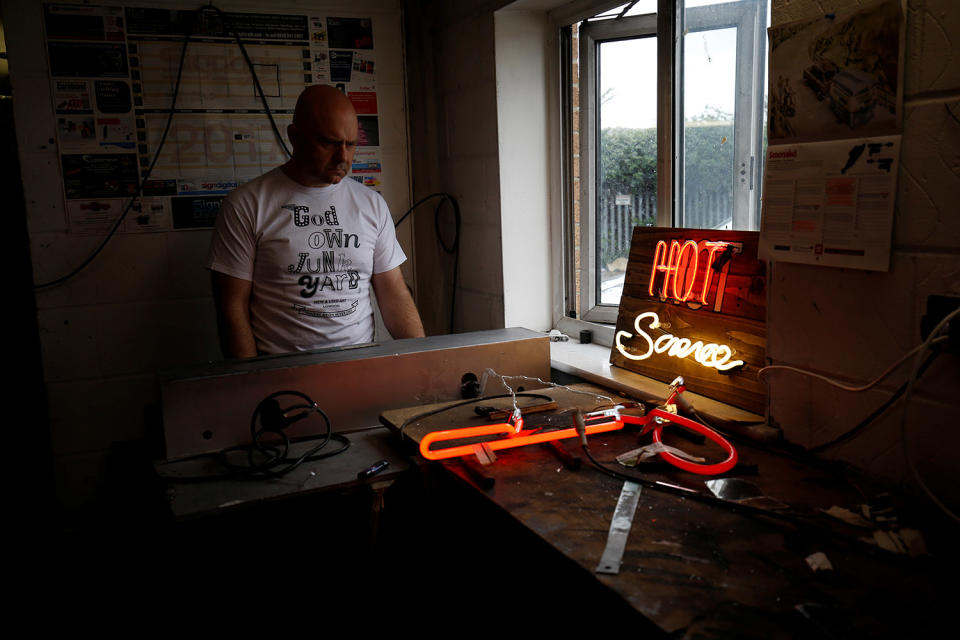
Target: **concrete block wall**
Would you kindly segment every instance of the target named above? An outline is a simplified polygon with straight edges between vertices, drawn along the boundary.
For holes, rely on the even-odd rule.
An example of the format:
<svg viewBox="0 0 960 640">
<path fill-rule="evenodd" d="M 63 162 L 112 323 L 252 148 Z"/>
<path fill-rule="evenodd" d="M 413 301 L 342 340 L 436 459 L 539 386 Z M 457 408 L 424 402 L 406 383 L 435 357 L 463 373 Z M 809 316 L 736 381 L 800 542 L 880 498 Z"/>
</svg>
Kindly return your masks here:
<svg viewBox="0 0 960 640">
<path fill-rule="evenodd" d="M 540 331 L 549 331 L 553 325 L 552 272 L 562 270 L 562 259 L 552 256 L 551 213 L 562 205 L 554 195 L 551 176 L 560 174 L 559 115 L 550 109 L 550 94 L 559 90 L 556 29 L 542 12 L 519 10 L 508 8 L 495 13 L 496 41 L 496 70 L 502 237 L 504 314 L 506 326 L 520 326 Z"/>
<path fill-rule="evenodd" d="M 451 3 L 438 0 L 409 0 L 404 4 L 410 92 L 411 154 L 414 201 L 437 191 L 449 192 L 459 201 L 462 217 L 459 266 L 453 332 L 503 328 L 504 320 L 499 150 L 498 145 L 494 10 L 504 3 L 487 0 L 474 0 Z M 417 213 L 416 249 L 419 304 L 428 334 L 449 332 L 453 260 L 442 251 L 433 229 L 433 204 L 426 204 Z M 442 225 L 445 233 L 452 231 L 452 217 L 444 215 Z M 452 234 L 444 240 L 449 244 Z"/>
<path fill-rule="evenodd" d="M 207 271 L 202 266 L 209 242 L 210 230 L 189 230 L 116 235 L 91 265 L 63 285 L 35 292 L 58 500 L 68 510 L 92 504 L 103 478 L 105 456 L 113 442 L 144 439 L 147 428 L 146 413 L 159 404 L 158 372 L 221 358 Z M 87 257 L 100 242 L 101 236 L 83 236 L 67 232 L 48 69 L 42 27 L 42 4 L 33 0 L 8 0 L 1 7 L 7 43 L 34 281 L 41 282 L 62 276 Z M 312 11 L 372 16 L 377 59 L 377 92 L 382 114 L 380 128 L 385 198 L 397 216 L 409 206 L 406 92 L 400 2 L 396 0 L 323 1 L 272 3 L 255 0 L 228 0 L 216 3 L 224 10 L 306 13 Z M 414 273 L 411 229 L 397 231 L 410 260 L 404 269 L 410 283 Z M 131 0 L 119 4 L 194 9 L 196 2 L 158 2 Z"/>
<path fill-rule="evenodd" d="M 930 294 L 960 295 L 960 216 L 957 212 L 956 194 L 960 192 L 960 8 L 953 0 L 911 0 L 906 3 L 905 101 L 903 136 L 890 271 L 885 273 L 781 263 L 771 264 L 768 306 L 768 357 L 773 363 L 794 365 L 845 378 L 853 385 L 866 383 L 921 341 L 920 322 Z M 944 356 L 923 376 L 907 406 L 906 439 L 901 432 L 904 404 L 898 402 L 853 440 L 824 454 L 857 464 L 866 474 L 914 489 L 918 486 L 904 459 L 904 442 L 919 463 L 923 481 L 956 510 L 960 505 L 960 488 L 952 478 L 952 452 L 960 442 L 956 421 L 960 411 L 960 369 L 956 356 Z M 852 394 L 783 372 L 770 373 L 770 418 L 782 427 L 787 439 L 810 447 L 831 440 L 865 418 L 904 382 L 910 367 L 906 366 L 870 393 Z M 851 1 L 773 0 L 772 24 L 848 10 L 867 3 Z"/>
</svg>

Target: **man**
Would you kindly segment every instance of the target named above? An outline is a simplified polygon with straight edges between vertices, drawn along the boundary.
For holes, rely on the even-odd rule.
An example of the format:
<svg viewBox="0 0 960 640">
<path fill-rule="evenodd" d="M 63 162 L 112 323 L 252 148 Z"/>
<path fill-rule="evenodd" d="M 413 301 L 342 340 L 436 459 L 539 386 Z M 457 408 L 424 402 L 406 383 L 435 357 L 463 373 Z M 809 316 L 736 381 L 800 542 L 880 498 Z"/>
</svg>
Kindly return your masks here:
<svg viewBox="0 0 960 640">
<path fill-rule="evenodd" d="M 374 338 L 374 323 L 370 295 L 371 284 L 387 328 L 394 338 L 423 337 L 423 325 L 398 267 L 407 259 L 395 238 L 393 221 L 385 202 L 376 192 L 348 178 L 358 137 L 358 118 L 350 101 L 332 86 L 318 85 L 305 89 L 297 101 L 293 121 L 287 131 L 294 150 L 289 162 L 238 188 L 225 198 L 218 216 L 207 262 L 211 270 L 221 346 L 227 358 L 245 358 L 264 353 L 279 353 L 369 342 Z"/>
</svg>

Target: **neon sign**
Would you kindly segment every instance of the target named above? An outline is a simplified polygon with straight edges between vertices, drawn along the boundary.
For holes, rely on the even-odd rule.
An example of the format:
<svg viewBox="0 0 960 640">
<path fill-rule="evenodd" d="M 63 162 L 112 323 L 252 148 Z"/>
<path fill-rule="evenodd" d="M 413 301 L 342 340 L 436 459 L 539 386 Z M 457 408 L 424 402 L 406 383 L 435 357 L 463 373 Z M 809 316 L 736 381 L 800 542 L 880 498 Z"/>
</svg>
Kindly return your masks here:
<svg viewBox="0 0 960 640">
<path fill-rule="evenodd" d="M 654 339 L 641 328 L 641 320 L 650 319 L 648 330 L 657 330 L 661 326 L 658 314 L 654 312 L 643 312 L 635 318 L 634 326 L 637 333 L 647 344 L 647 351 L 641 355 L 635 355 L 628 353 L 620 338 L 632 339 L 634 335 L 620 329 L 615 336 L 615 347 L 621 355 L 631 360 L 645 360 L 654 353 L 663 354 L 682 359 L 692 355 L 695 361 L 705 367 L 724 371 L 743 365 L 743 360 L 730 360 L 734 352 L 729 346 L 712 343 L 704 343 L 701 339 L 694 342 L 687 338 L 681 338 L 666 332 Z"/>
<path fill-rule="evenodd" d="M 678 303 L 685 303 L 690 307 L 695 309 L 709 304 L 708 298 L 714 272 L 719 275 L 713 311 L 721 312 L 725 285 L 733 255 L 742 251 L 742 244 L 719 241 L 700 241 L 688 240 L 682 243 L 677 240 L 671 240 L 669 246 L 665 240 L 659 240 L 655 247 L 649 282 L 648 292 L 651 297 L 659 297 L 663 300 L 672 299 Z M 659 288 L 656 284 L 659 274 L 663 274 Z M 702 252 L 706 252 L 705 260 L 701 261 Z M 702 283 L 696 288 L 697 280 Z"/>
<path fill-rule="evenodd" d="M 721 446 L 728 454 L 726 459 L 719 463 L 698 464 L 687 461 L 666 450 L 661 450 L 658 455 L 667 462 L 684 470 L 701 475 L 713 475 L 727 472 L 736 465 L 738 458 L 737 450 L 721 435 L 707 426 L 660 408 L 651 409 L 645 416 L 624 415 L 619 412 L 625 406 L 619 405 L 609 409 L 582 414 L 583 436 L 622 429 L 625 423 L 642 425 L 641 435 L 651 432 L 655 443 L 662 443 L 661 432 L 667 422 L 703 435 Z M 430 432 L 421 439 L 419 450 L 423 457 L 430 460 L 439 460 L 474 455 L 481 444 L 460 444 L 437 449 L 431 448 L 434 444 L 485 436 L 501 435 L 501 438 L 486 441 L 483 445 L 493 451 L 581 436 L 576 427 L 544 431 L 539 428 L 525 429 L 521 417 L 516 420 L 516 424 L 504 423 L 449 429 Z M 667 399 L 666 405 L 673 404 L 679 393 L 683 391 L 682 378 L 677 378 L 680 384 Z"/>
</svg>

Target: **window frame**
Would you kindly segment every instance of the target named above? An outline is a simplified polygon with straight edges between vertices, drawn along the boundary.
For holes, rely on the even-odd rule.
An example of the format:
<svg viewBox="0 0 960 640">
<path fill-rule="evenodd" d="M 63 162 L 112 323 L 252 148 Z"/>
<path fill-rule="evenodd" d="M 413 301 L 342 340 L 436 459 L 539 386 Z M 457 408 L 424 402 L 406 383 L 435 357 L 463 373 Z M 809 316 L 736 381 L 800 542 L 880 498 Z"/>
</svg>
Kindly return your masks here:
<svg viewBox="0 0 960 640">
<path fill-rule="evenodd" d="M 684 34 L 731 27 L 737 29 L 737 60 L 752 58 L 749 65 L 751 75 L 743 73 L 741 64 L 737 66 L 734 131 L 735 172 L 741 177 L 735 180 L 733 195 L 732 228 L 758 230 L 760 209 L 759 196 L 762 171 L 762 154 L 752 154 L 755 145 L 762 139 L 764 126 L 763 99 L 763 86 L 765 78 L 764 60 L 767 52 L 756 47 L 756 37 L 761 34 L 765 38 L 767 13 L 770 3 L 763 0 L 740 0 L 735 2 L 697 7 L 686 11 L 681 30 Z M 681 200 L 685 197 L 683 182 L 683 171 L 678 171 L 675 180 L 675 191 Z M 684 167 L 683 145 L 678 143 L 683 132 L 678 132 L 677 166 Z M 676 108 L 678 113 L 683 114 L 683 91 L 677 93 Z M 684 60 L 684 38 L 678 38 L 678 60 Z M 676 208 L 675 214 L 682 218 L 686 208 L 681 205 Z M 683 68 L 682 63 L 678 67 L 678 79 L 682 79 Z M 761 4 L 765 7 L 765 11 L 757 11 Z M 685 226 L 681 218 L 677 226 Z"/>
<path fill-rule="evenodd" d="M 582 319 L 591 322 L 616 323 L 618 306 L 600 304 L 597 286 L 597 222 L 596 218 L 597 196 L 597 122 L 598 106 L 596 44 L 605 42 L 652 35 L 657 38 L 657 149 L 657 226 L 671 226 L 673 218 L 672 180 L 673 154 L 672 127 L 674 103 L 670 90 L 664 87 L 668 83 L 672 88 L 673 53 L 672 38 L 662 38 L 661 33 L 672 33 L 673 23 L 665 25 L 665 18 L 673 16 L 672 2 L 658 0 L 658 14 L 602 20 L 585 24 L 579 32 L 580 100 L 580 292 Z M 663 64 L 666 52 L 669 64 Z M 663 46 L 666 39 L 669 46 Z"/>
<path fill-rule="evenodd" d="M 597 280 L 597 155 L 598 133 L 596 129 L 598 108 L 596 43 L 647 35 L 657 36 L 657 227 L 671 227 L 679 223 L 683 204 L 683 124 L 677 116 L 683 113 L 682 88 L 683 33 L 686 19 L 671 0 L 657 0 L 657 16 L 645 15 L 593 21 L 582 25 L 579 36 L 580 135 L 579 188 L 574 187 L 572 137 L 567 124 L 574 117 L 570 95 L 572 84 L 570 22 L 561 28 L 560 44 L 564 141 L 561 146 L 565 153 L 563 167 L 564 195 L 563 212 L 565 229 L 563 282 L 565 320 L 557 319 L 558 326 L 577 327 L 568 320 L 577 317 L 577 299 L 579 294 L 579 319 L 588 323 L 615 324 L 619 311 L 618 305 L 600 304 Z M 750 97 L 751 109 L 741 109 L 744 100 L 738 97 L 734 139 L 735 149 L 735 171 L 743 171 L 734 187 L 733 221 L 742 227 L 745 216 L 759 228 L 759 194 L 762 157 L 745 164 L 743 150 L 752 148 L 763 132 L 763 96 L 764 64 L 757 64 L 755 34 L 763 34 L 770 1 L 759 0 L 756 4 L 748 0 L 740 6 L 734 2 L 718 6 L 693 8 L 737 16 L 727 26 L 738 26 L 737 55 L 746 52 L 748 43 L 739 35 L 749 30 L 753 44 L 752 79 L 745 77 L 755 93 L 759 84 L 761 95 Z M 580 260 L 577 264 L 573 239 L 577 229 L 572 198 L 578 190 L 580 199 L 579 233 Z M 692 32 L 705 29 L 700 21 L 691 21 Z M 764 6 L 764 11 L 754 10 L 750 6 Z M 737 83 L 741 85 L 741 74 L 738 66 Z M 757 200 L 755 207 L 749 204 L 751 197 Z M 751 120 L 752 126 L 741 126 Z M 754 22 L 747 19 L 752 13 Z"/>
</svg>

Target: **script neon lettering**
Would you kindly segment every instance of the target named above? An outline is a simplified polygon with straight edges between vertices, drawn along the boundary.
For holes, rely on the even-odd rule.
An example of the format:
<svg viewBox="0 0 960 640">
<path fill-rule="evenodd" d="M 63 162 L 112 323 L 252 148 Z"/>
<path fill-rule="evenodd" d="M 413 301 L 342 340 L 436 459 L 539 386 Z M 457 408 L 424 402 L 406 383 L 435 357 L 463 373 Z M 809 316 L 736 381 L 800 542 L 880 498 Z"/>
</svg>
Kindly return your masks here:
<svg viewBox="0 0 960 640">
<path fill-rule="evenodd" d="M 695 361 L 703 366 L 723 371 L 744 365 L 742 360 L 729 360 L 734 355 L 730 346 L 713 343 L 704 343 L 701 339 L 694 342 L 688 338 L 678 337 L 668 333 L 658 336 L 655 341 L 640 325 L 644 320 L 648 320 L 647 329 L 656 331 L 660 326 L 659 316 L 654 312 L 643 312 L 635 318 L 634 326 L 637 336 L 646 343 L 648 349 L 641 355 L 634 355 L 628 352 L 621 339 L 630 339 L 635 336 L 627 331 L 619 330 L 615 337 L 615 345 L 619 353 L 630 360 L 645 360 L 655 353 L 666 353 L 669 357 L 686 358 L 692 355 Z"/>
</svg>

